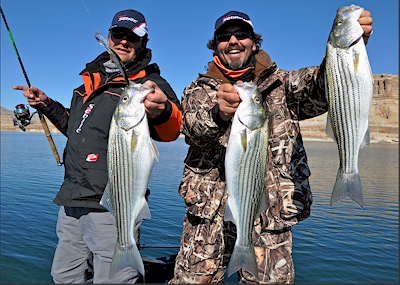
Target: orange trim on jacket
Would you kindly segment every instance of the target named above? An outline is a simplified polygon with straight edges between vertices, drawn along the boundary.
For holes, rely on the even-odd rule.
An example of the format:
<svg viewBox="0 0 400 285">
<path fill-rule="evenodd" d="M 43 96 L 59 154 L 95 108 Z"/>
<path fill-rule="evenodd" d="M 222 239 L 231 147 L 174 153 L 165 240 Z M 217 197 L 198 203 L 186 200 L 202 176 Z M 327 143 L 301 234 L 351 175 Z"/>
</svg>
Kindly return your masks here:
<svg viewBox="0 0 400 285">
<path fill-rule="evenodd" d="M 153 126 L 160 138 L 162 142 L 168 142 L 173 141 L 177 139 L 180 133 L 180 130 L 182 118 L 182 112 L 174 103 L 170 101 L 170 102 L 172 106 L 172 112 L 170 118 L 164 123 L 160 125 L 154 126 Z"/>
<path fill-rule="evenodd" d="M 83 80 L 86 93 L 84 97 L 84 102 L 86 101 L 87 97 L 89 97 L 93 92 L 95 90 L 99 87 L 101 82 L 101 78 L 99 73 L 93 73 L 93 81 L 92 79 L 89 72 L 85 71 L 82 75 Z"/>
<path fill-rule="evenodd" d="M 231 70 L 223 66 L 223 65 L 218 57 L 219 56 L 214 56 L 214 60 L 215 64 L 219 67 L 226 76 L 233 78 L 237 78 L 241 76 L 251 69 L 251 66 L 248 67 L 242 70 Z"/>
</svg>

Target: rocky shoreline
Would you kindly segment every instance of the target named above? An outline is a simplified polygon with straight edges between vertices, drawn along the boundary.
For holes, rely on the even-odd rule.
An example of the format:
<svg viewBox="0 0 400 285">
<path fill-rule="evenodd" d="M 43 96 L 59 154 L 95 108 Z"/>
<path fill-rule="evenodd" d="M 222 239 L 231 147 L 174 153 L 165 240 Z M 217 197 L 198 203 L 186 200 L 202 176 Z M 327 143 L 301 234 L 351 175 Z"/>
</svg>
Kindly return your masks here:
<svg viewBox="0 0 400 285">
<path fill-rule="evenodd" d="M 328 142 L 333 140 L 325 133 L 326 116 L 322 115 L 322 116 L 312 119 L 300 122 L 302 136 L 304 141 L 326 141 Z M 399 141 L 398 130 L 398 126 L 389 126 L 370 126 L 370 131 L 371 143 L 397 143 L 397 145 Z M 37 117 L 37 120 L 33 118 L 31 124 L 26 127 L 26 132 L 44 132 L 44 131 L 39 119 Z M 8 124 L 7 125 L 1 124 L 0 132 L 23 132 L 19 127 Z M 52 134 L 60 134 L 60 132 L 55 128 L 51 122 L 46 119 L 49 129 Z M 9 117 L 3 119 L 3 115 L 1 120 L 13 120 Z M 181 135 L 179 136 L 182 138 L 185 136 Z"/>
<path fill-rule="evenodd" d="M 370 111 L 369 122 L 371 143 L 399 143 L 398 128 L 399 123 L 398 118 L 398 106 L 399 101 L 398 90 L 399 88 L 398 75 L 384 74 L 378 75 L 374 73 L 374 93 Z M 332 139 L 325 134 L 327 112 L 320 116 L 300 122 L 302 136 L 304 140 L 309 140 L 332 141 Z M 0 108 L 1 120 L 1 131 L 16 131 L 23 132 L 20 128 L 13 123 L 14 115 L 13 111 L 2 107 Z M 31 124 L 25 128 L 27 132 L 43 132 L 42 126 L 37 114 L 32 117 Z M 52 123 L 46 119 L 49 129 L 51 133 L 59 133 Z"/>
<path fill-rule="evenodd" d="M 309 140 L 328 141 L 333 141 L 325 132 L 326 118 L 326 113 L 324 115 L 311 119 L 300 122 L 302 136 L 305 141 Z M 398 125 L 394 124 L 370 124 L 370 131 L 371 143 L 399 143 L 398 129 Z M 5 115 L 1 114 L 1 125 L 0 132 L 23 132 L 19 127 L 13 125 L 14 114 Z M 26 132 L 44 132 L 42 125 L 36 113 L 32 118 L 31 124 L 25 127 Z M 47 118 L 46 121 L 51 134 L 61 134 Z M 184 137 L 182 134 L 180 137 Z"/>
</svg>

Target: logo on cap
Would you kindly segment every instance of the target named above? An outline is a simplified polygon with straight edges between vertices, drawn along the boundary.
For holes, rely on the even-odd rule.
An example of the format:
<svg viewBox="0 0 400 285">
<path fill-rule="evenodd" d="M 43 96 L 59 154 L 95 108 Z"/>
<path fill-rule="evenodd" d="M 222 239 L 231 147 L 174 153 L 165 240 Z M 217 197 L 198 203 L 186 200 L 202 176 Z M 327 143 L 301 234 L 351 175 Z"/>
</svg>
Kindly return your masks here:
<svg viewBox="0 0 400 285">
<path fill-rule="evenodd" d="M 125 15 L 122 15 L 118 17 L 118 21 L 130 21 L 134 23 L 136 23 L 139 21 L 131 17 L 129 17 Z"/>
<path fill-rule="evenodd" d="M 235 16 L 227 15 L 229 16 L 225 16 L 222 20 L 222 23 L 224 23 L 229 20 L 233 20 L 236 19 L 244 21 L 251 25 L 253 27 L 251 20 L 247 20 L 239 16 Z"/>
</svg>

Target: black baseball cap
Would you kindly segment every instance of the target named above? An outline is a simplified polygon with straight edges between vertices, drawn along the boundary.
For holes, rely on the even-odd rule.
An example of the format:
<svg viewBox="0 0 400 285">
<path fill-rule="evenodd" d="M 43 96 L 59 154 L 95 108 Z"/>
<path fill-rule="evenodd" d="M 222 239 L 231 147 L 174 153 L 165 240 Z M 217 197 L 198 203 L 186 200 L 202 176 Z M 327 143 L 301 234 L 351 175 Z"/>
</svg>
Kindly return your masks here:
<svg viewBox="0 0 400 285">
<path fill-rule="evenodd" d="M 148 26 L 144 17 L 140 12 L 131 9 L 127 9 L 116 13 L 113 19 L 110 27 L 109 30 L 119 27 L 123 27 L 127 28 L 131 30 L 137 35 L 141 37 L 145 36 L 148 32 Z"/>
<path fill-rule="evenodd" d="M 238 20 L 242 21 L 250 26 L 252 31 L 254 32 L 254 28 L 252 22 L 247 14 L 241 12 L 235 11 L 231 11 L 229 12 L 228 12 L 216 20 L 214 33 L 223 25 L 229 21 L 234 20 Z"/>
</svg>

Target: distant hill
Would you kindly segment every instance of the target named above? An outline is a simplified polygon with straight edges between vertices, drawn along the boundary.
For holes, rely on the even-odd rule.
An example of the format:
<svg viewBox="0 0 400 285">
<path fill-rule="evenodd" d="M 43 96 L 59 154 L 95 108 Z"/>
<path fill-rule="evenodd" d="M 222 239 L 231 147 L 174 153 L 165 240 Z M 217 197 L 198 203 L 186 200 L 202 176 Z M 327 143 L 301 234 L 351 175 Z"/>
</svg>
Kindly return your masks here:
<svg viewBox="0 0 400 285">
<path fill-rule="evenodd" d="M 369 120 L 372 142 L 398 142 L 398 127 L 399 123 L 398 119 L 399 95 L 399 86 L 398 75 L 384 74 L 378 75 L 374 74 L 374 91 Z M 325 133 L 326 117 L 326 113 L 318 117 L 300 122 L 301 130 L 303 138 L 308 139 L 315 139 L 332 140 Z M 13 124 L 14 115 L 13 110 L 9 110 L 1 107 L 0 111 L 1 119 L 1 131 L 23 131 Z M 43 131 L 42 126 L 37 114 L 35 114 L 30 125 L 26 127 L 26 131 L 34 131 L 39 132 Z M 58 131 L 51 122 L 46 119 L 49 128 L 52 133 L 58 133 Z M 31 115 L 36 109 L 30 108 Z"/>
<path fill-rule="evenodd" d="M 14 110 L 9 110 L 1 106 L 0 109 L 0 115 L 1 119 L 0 121 L 1 131 L 22 131 L 18 126 L 14 126 L 15 115 L 14 114 Z M 31 132 L 44 132 L 43 128 L 38 115 L 33 113 L 37 110 L 30 107 L 29 106 L 30 115 L 34 114 L 31 119 L 31 123 L 27 126 L 25 127 L 26 131 Z M 51 133 L 59 133 L 59 132 L 50 121 L 46 118 L 46 121 L 48 126 Z"/>
<path fill-rule="evenodd" d="M 1 116 L 14 117 L 14 112 L 11 110 L 9 110 L 3 107 L 0 107 L 0 112 Z"/>
</svg>

